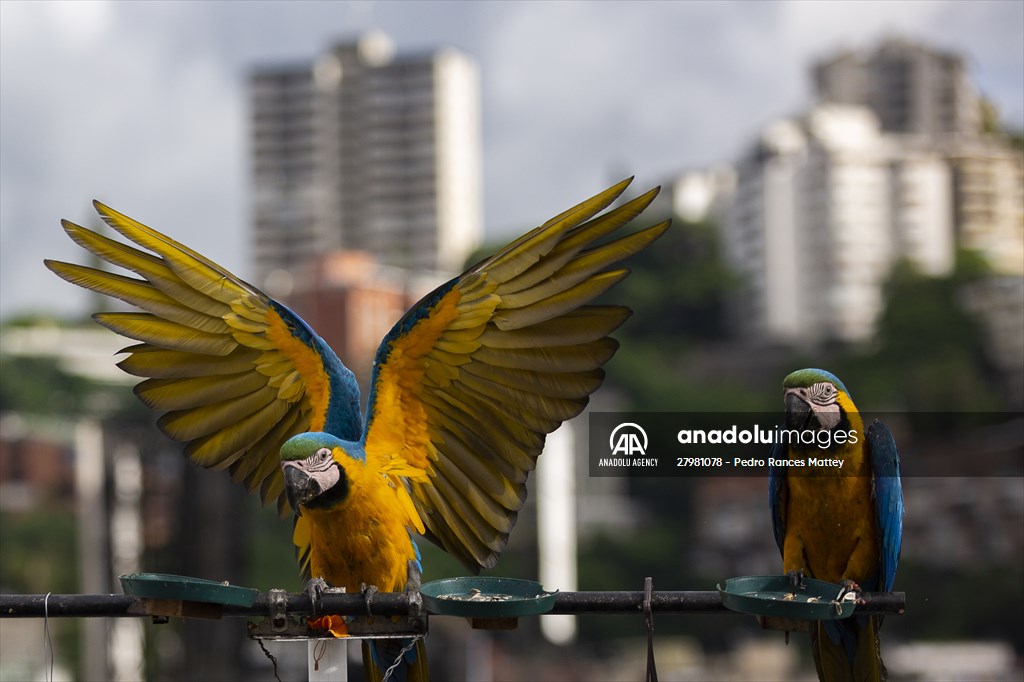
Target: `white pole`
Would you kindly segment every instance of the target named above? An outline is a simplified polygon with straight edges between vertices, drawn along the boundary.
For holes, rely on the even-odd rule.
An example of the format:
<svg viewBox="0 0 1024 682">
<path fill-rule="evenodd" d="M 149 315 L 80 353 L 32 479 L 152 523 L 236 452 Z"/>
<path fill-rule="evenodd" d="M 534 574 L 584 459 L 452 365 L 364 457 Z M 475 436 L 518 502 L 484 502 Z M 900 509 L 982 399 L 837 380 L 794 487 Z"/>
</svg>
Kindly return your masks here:
<svg viewBox="0 0 1024 682">
<path fill-rule="evenodd" d="M 577 548 L 574 429 L 572 422 L 566 422 L 556 431 L 548 435 L 544 452 L 538 459 L 537 474 L 539 570 L 540 581 L 546 590 L 576 591 L 577 587 Z M 574 639 L 576 631 L 575 615 L 566 614 L 540 616 L 541 631 L 547 640 L 556 644 L 567 644 Z"/>
<path fill-rule="evenodd" d="M 113 472 L 114 503 L 110 521 L 110 536 L 113 576 L 139 572 L 143 541 L 141 502 L 143 490 L 143 474 L 140 454 L 134 446 L 123 443 L 115 450 Z M 144 670 L 144 633 L 141 620 L 133 618 L 113 619 L 111 626 L 108 659 L 110 663 L 111 679 L 120 682 L 128 682 L 142 679 Z"/>
<path fill-rule="evenodd" d="M 100 424 L 91 420 L 82 420 L 77 423 L 74 436 L 75 444 L 75 480 L 79 514 L 79 557 L 80 589 L 85 594 L 102 594 L 108 592 L 107 575 L 105 497 L 105 465 L 103 432 Z M 108 650 L 107 619 L 84 619 L 82 626 L 82 641 L 84 656 L 84 679 L 97 680 L 109 678 L 107 655 Z"/>
</svg>

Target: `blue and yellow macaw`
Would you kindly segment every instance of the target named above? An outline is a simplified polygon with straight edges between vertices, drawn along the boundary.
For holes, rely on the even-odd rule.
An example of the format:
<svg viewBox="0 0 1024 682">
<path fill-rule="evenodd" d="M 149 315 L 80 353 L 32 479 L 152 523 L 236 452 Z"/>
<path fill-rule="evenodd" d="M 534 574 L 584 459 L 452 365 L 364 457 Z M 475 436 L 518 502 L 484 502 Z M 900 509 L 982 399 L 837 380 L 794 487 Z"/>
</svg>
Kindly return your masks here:
<svg viewBox="0 0 1024 682">
<path fill-rule="evenodd" d="M 903 509 L 899 456 L 890 430 L 877 420 L 865 430 L 860 415 L 843 383 L 829 371 L 803 368 L 784 379 L 785 429 L 810 430 L 822 435 L 812 445 L 776 443 L 772 458 L 805 461 L 809 458 L 845 460 L 841 470 L 824 468 L 809 472 L 796 467 L 771 467 L 769 481 L 769 500 L 775 538 L 783 558 L 784 571 L 798 581 L 800 575 L 839 584 L 853 590 L 892 591 L 901 549 Z M 818 622 L 812 630 L 813 655 L 820 681 L 879 681 L 888 678 L 879 649 L 878 631 L 882 617 L 855 615 L 849 619 Z M 840 430 L 848 435 L 834 437 Z"/>
<path fill-rule="evenodd" d="M 144 251 L 66 221 L 61 224 L 73 240 L 105 261 L 136 273 L 142 279 L 63 262 L 45 261 L 49 268 L 69 282 L 126 301 L 144 312 L 99 312 L 93 318 L 107 328 L 141 343 L 127 347 L 119 368 L 143 379 L 134 390 L 143 403 L 164 413 L 157 423 L 167 436 L 186 443 L 185 455 L 203 467 L 223 470 L 286 514 L 295 512 L 293 538 L 302 574 L 354 592 L 368 586 L 397 592 L 419 577 L 419 555 L 413 533 L 425 535 L 474 571 L 494 566 L 526 498 L 526 480 L 551 430 L 580 413 L 603 378 L 602 366 L 619 347 L 608 335 L 629 317 L 629 308 L 588 303 L 627 276 L 629 270 L 609 267 L 647 247 L 667 229 L 669 221 L 610 240 L 606 239 L 634 220 L 656 197 L 657 188 L 600 215 L 628 186 L 628 179 L 557 216 L 422 298 L 385 336 L 375 356 L 364 422 L 355 378 L 325 342 L 291 310 L 193 250 L 97 202 L 102 219 Z M 372 643 L 363 650 L 368 677 L 380 677 L 394 659 Z M 394 678 L 426 676 L 426 655 L 420 640 Z"/>
</svg>

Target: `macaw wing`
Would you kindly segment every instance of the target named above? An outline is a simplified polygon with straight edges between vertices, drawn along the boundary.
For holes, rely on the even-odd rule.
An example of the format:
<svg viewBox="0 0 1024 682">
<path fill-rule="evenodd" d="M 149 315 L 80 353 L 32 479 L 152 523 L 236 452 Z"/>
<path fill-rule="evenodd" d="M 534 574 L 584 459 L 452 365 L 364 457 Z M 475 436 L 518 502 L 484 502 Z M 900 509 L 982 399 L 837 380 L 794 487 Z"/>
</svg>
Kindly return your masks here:
<svg viewBox="0 0 1024 682">
<path fill-rule="evenodd" d="M 585 305 L 627 275 L 628 270 L 606 268 L 646 247 L 669 227 L 667 222 L 610 241 L 597 243 L 638 216 L 656 196 L 656 189 L 594 218 L 626 189 L 627 179 L 542 225 L 425 297 L 387 334 L 378 350 L 371 381 L 364 441 L 368 464 L 397 470 L 386 461 L 393 458 L 426 476 L 406 478 L 415 508 L 426 527 L 426 535 L 473 570 L 493 565 L 504 546 L 526 496 L 526 479 L 543 447 L 546 435 L 580 412 L 604 377 L 601 367 L 618 347 L 608 335 L 630 315 L 626 307 Z"/>
<path fill-rule="evenodd" d="M 206 468 L 227 470 L 250 491 L 258 490 L 263 503 L 276 502 L 282 513 L 288 511 L 278 453 L 282 442 L 298 432 L 335 428 L 339 437 L 357 440 L 362 435 L 357 388 L 351 375 L 325 343 L 294 313 L 210 260 L 154 230 L 95 201 L 95 207 L 108 224 L 145 251 L 63 220 L 62 226 L 76 243 L 109 263 L 136 273 L 141 279 L 76 264 L 47 260 L 46 266 L 70 283 L 123 300 L 145 312 L 102 312 L 93 316 L 101 325 L 141 343 L 122 350 L 129 355 L 118 364 L 125 372 L 145 378 L 134 389 L 143 404 L 164 413 L 157 422 L 168 437 L 187 443 L 185 454 Z M 345 398 L 346 389 L 356 393 Z"/>
<path fill-rule="evenodd" d="M 902 529 L 904 508 L 900 474 L 900 463 L 897 448 L 891 432 L 882 422 L 875 420 L 867 430 L 867 443 L 872 471 L 874 497 L 880 547 L 879 568 L 879 591 L 892 591 L 901 551 Z"/>
<path fill-rule="evenodd" d="M 786 483 L 786 467 L 772 466 L 769 469 L 769 504 L 774 536 L 781 555 L 784 551 L 785 527 L 785 519 L 788 490 Z M 786 459 L 786 446 L 780 443 L 775 443 L 770 456 L 774 459 Z"/>
</svg>

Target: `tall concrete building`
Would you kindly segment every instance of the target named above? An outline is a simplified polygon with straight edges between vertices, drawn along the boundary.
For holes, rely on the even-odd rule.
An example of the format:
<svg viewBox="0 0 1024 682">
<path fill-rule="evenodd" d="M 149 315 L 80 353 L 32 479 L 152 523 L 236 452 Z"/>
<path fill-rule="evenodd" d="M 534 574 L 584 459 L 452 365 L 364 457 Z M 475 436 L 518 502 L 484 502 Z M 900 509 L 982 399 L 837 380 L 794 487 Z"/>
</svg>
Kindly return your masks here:
<svg viewBox="0 0 1024 682">
<path fill-rule="evenodd" d="M 1019 276 L 1024 275 L 1024 154 L 1000 139 L 987 136 L 976 136 L 965 138 L 951 138 L 943 148 L 943 155 L 951 167 L 954 196 L 954 218 L 958 243 L 962 246 L 981 252 L 998 273 Z"/>
<path fill-rule="evenodd" d="M 895 259 L 907 258 L 926 274 L 943 275 L 952 269 L 957 248 L 975 249 L 984 254 L 999 273 L 1019 277 L 1024 273 L 1024 157 L 1000 137 L 981 133 L 980 102 L 974 95 L 960 57 L 898 41 L 887 41 L 872 52 L 847 52 L 822 62 L 813 67 L 820 102 L 805 114 L 768 124 L 737 165 L 735 195 L 723 227 L 725 254 L 744 283 L 734 309 L 741 329 L 754 338 L 811 345 L 830 339 L 853 342 L 870 340 L 883 306 L 883 286 Z"/>
<path fill-rule="evenodd" d="M 906 257 L 933 274 L 946 273 L 953 263 L 953 236 L 949 205 L 948 174 L 938 158 L 924 154 L 906 155 L 888 143 L 871 112 L 863 107 L 824 105 L 815 108 L 803 118 L 779 121 L 765 129 L 754 149 L 738 164 L 736 196 L 725 227 L 725 254 L 745 285 L 736 305 L 744 329 L 753 335 L 791 343 L 814 344 L 829 339 L 860 342 L 870 337 L 883 304 L 881 286 L 895 258 Z"/>
<path fill-rule="evenodd" d="M 410 269 L 447 271 L 459 269 L 466 255 L 478 245 L 482 230 L 479 77 L 475 63 L 466 55 L 450 48 L 413 56 L 396 54 L 388 37 L 372 32 L 353 42 L 338 44 L 311 62 L 257 68 L 250 77 L 254 244 L 257 277 L 262 285 L 287 290 L 290 273 L 316 256 L 338 248 L 370 251 L 383 263 Z"/>
<path fill-rule="evenodd" d="M 950 133 L 975 134 L 980 126 L 980 102 L 969 80 L 964 60 L 960 55 L 898 39 L 882 41 L 875 49 L 842 52 L 816 63 L 812 70 L 815 88 L 821 102 L 859 105 L 869 107 L 878 118 L 882 131 L 896 133 L 936 135 Z"/>
<path fill-rule="evenodd" d="M 873 49 L 843 52 L 818 62 L 812 70 L 819 102 L 860 105 L 869 108 L 878 119 L 882 132 L 893 135 L 894 144 L 912 153 L 939 154 L 947 166 L 952 190 L 952 207 L 957 246 L 982 251 L 1000 273 L 1024 274 L 1024 167 L 1020 153 L 997 136 L 982 134 L 982 102 L 970 81 L 964 56 L 899 39 L 888 39 Z"/>
</svg>

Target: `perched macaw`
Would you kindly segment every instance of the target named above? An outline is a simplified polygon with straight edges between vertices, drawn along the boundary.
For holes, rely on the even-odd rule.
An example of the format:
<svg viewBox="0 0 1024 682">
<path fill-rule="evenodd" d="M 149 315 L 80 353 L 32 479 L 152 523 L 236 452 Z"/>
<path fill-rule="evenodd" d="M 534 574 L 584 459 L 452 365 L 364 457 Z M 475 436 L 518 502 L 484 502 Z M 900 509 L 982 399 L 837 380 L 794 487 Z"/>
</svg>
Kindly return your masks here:
<svg viewBox="0 0 1024 682">
<path fill-rule="evenodd" d="M 841 584 L 855 591 L 892 591 L 901 549 L 903 509 L 899 457 L 891 431 L 877 419 L 865 430 L 860 415 L 843 383 L 829 371 L 803 368 L 784 379 L 785 428 L 823 432 L 813 445 L 776 443 L 771 457 L 790 460 L 843 459 L 842 470 L 825 468 L 771 467 L 769 482 L 769 501 L 775 538 L 783 557 L 784 571 L 796 580 L 801 576 Z M 816 670 L 821 681 L 866 681 L 888 678 L 880 654 L 878 634 L 881 616 L 854 616 L 848 619 L 818 622 L 811 635 Z"/>
<path fill-rule="evenodd" d="M 103 205 L 94 203 L 106 223 L 146 252 L 65 221 L 61 224 L 75 242 L 108 262 L 139 274 L 141 279 L 48 259 L 45 265 L 69 282 L 126 301 L 145 312 L 100 312 L 93 317 L 105 327 L 142 343 L 127 347 L 119 368 L 143 378 L 134 391 L 147 406 L 164 412 L 157 423 L 169 437 L 187 443 L 184 454 L 203 467 L 225 470 L 284 514 L 295 512 L 293 538 L 302 574 L 354 592 L 369 586 L 397 592 L 419 577 L 419 552 L 412 533 L 424 534 L 473 570 L 492 567 L 506 543 L 526 496 L 526 480 L 551 430 L 580 413 L 604 377 L 601 367 L 619 347 L 609 335 L 631 314 L 627 307 L 587 304 L 628 275 L 628 270 L 607 268 L 647 247 L 667 229 L 669 221 L 611 240 L 606 239 L 640 214 L 658 194 L 656 188 L 599 216 L 626 188 L 631 179 L 619 183 L 543 224 L 424 297 L 385 335 L 374 360 L 364 423 L 356 381 L 329 346 L 288 308 L 191 249 Z M 422 639 L 406 656 L 394 680 L 427 675 Z M 367 675 L 379 678 L 396 658 L 373 643 L 363 651 Z"/>
</svg>

